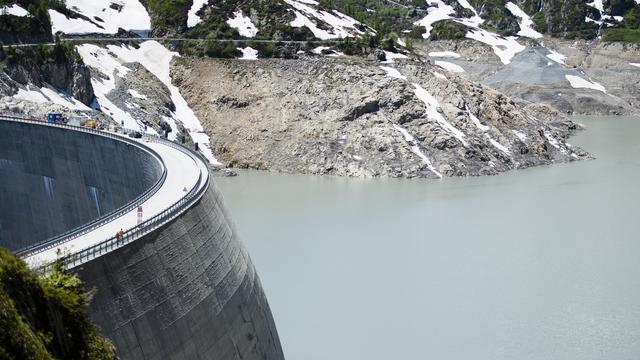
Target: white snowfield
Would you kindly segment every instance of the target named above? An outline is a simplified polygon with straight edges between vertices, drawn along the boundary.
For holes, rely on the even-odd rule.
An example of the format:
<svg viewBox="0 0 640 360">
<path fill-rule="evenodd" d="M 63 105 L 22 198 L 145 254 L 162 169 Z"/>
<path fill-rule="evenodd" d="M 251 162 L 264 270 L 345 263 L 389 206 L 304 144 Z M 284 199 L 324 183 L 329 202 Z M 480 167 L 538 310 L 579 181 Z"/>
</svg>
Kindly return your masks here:
<svg viewBox="0 0 640 360">
<path fill-rule="evenodd" d="M 526 49 L 526 47 L 518 43 L 515 37 L 506 37 L 506 38 L 482 29 L 477 29 L 468 32 L 465 37 L 479 41 L 491 46 L 494 52 L 501 60 L 504 65 L 509 64 L 514 56 L 518 53 Z"/>
<path fill-rule="evenodd" d="M 236 48 L 242 52 L 242 56 L 238 59 L 245 60 L 257 60 L 258 58 L 258 51 L 248 46 L 244 48 Z"/>
<path fill-rule="evenodd" d="M 567 58 L 568 57 L 555 51 L 547 48 L 547 50 L 551 53 L 545 56 L 549 57 L 548 58 L 562 65 L 566 65 L 565 61 Z"/>
<path fill-rule="evenodd" d="M 520 131 L 516 130 L 512 130 L 513 133 L 523 142 L 525 142 L 527 139 L 527 135 Z"/>
<path fill-rule="evenodd" d="M 33 88 L 28 84 L 25 89 L 19 89 L 17 94 L 12 97 L 22 100 L 26 100 L 38 103 L 46 103 L 51 102 L 65 107 L 72 110 L 89 110 L 91 109 L 73 97 L 69 96 L 46 87 L 39 88 Z"/>
<path fill-rule="evenodd" d="M 520 22 L 519 24 L 520 30 L 518 33 L 518 35 L 535 39 L 542 38 L 543 36 L 542 34 L 533 29 L 533 22 L 529 16 L 515 4 L 512 2 L 508 2 L 506 5 L 507 9 L 516 17 L 520 18 Z"/>
<path fill-rule="evenodd" d="M 459 58 L 461 57 L 458 53 L 450 51 L 444 51 L 442 52 L 432 52 L 428 53 L 428 56 L 432 57 L 436 57 L 455 58 Z"/>
<path fill-rule="evenodd" d="M 414 23 L 414 25 L 426 27 L 426 31 L 422 36 L 425 38 L 429 38 L 434 23 L 438 21 L 447 20 L 451 20 L 471 28 L 466 34 L 466 37 L 486 44 L 492 47 L 493 51 L 505 65 L 510 63 L 512 58 L 518 53 L 524 50 L 526 47 L 517 42 L 517 37 L 504 37 L 481 28 L 480 27 L 484 20 L 478 16 L 478 13 L 468 1 L 464 0 L 457 0 L 462 7 L 473 11 L 474 15 L 470 18 L 460 18 L 454 17 L 455 11 L 453 7 L 440 0 L 426 0 L 430 6 L 427 10 L 427 15 L 422 19 Z M 512 11 L 520 10 L 518 13 L 521 17 L 521 31 L 524 26 L 524 35 L 535 36 L 531 31 L 530 24 L 525 21 L 525 15 L 529 22 L 530 20 L 528 16 L 518 8 L 517 10 L 514 7 Z M 525 27 L 529 24 L 529 28 Z"/>
<path fill-rule="evenodd" d="M 78 45 L 77 48 L 85 63 L 101 71 L 108 79 L 98 77 L 91 80 L 101 108 L 109 108 L 106 112 L 111 114 L 116 121 L 124 121 L 126 127 L 134 129 L 141 129 L 143 125 L 124 110 L 117 107 L 107 98 L 108 93 L 115 88 L 114 76 L 125 76 L 130 70 L 122 64 L 138 62 L 161 81 L 169 89 L 171 98 L 176 110 L 171 114 L 172 121 L 167 122 L 173 127 L 169 139 L 174 140 L 178 130 L 175 123 L 182 123 L 192 137 L 200 146 L 200 150 L 207 159 L 214 165 L 221 165 L 211 152 L 209 138 L 203 131 L 201 123 L 176 86 L 172 84 L 170 73 L 170 62 L 174 56 L 180 56 L 177 52 L 170 51 L 156 41 L 145 41 L 136 48 L 124 45 L 119 46 L 111 45 L 104 48 L 89 44 Z"/>
<path fill-rule="evenodd" d="M 429 38 L 430 34 L 433 29 L 433 24 L 438 21 L 449 19 L 453 19 L 451 15 L 455 13 L 455 11 L 451 5 L 447 5 L 443 2 L 439 0 L 427 0 L 428 4 L 433 5 L 427 9 L 427 15 L 422 19 L 414 23 L 418 26 L 423 26 L 426 28 L 426 32 L 422 35 L 425 39 Z"/>
<path fill-rule="evenodd" d="M 449 72 L 456 73 L 462 73 L 466 71 L 460 66 L 446 61 L 437 60 L 433 63 L 438 66 Z"/>
<path fill-rule="evenodd" d="M 196 14 L 206 3 L 207 5 L 208 0 L 194 0 L 192 6 L 189 11 L 188 13 L 187 24 L 188 27 L 193 27 L 202 22 L 202 19 L 197 15 Z"/>
<path fill-rule="evenodd" d="M 388 63 L 386 64 L 393 63 L 394 63 L 394 60 L 397 59 L 408 59 L 408 56 L 404 55 L 405 54 L 396 53 L 388 51 L 384 51 L 386 59 L 386 60 L 381 63 Z"/>
<path fill-rule="evenodd" d="M 134 89 L 129 89 L 129 92 L 131 95 L 132 96 L 139 99 L 147 99 L 147 96 L 140 93 Z"/>
<path fill-rule="evenodd" d="M 397 69 L 385 66 L 381 66 L 379 67 L 387 73 L 387 76 L 398 79 L 402 80 L 406 80 L 407 79 L 406 76 L 402 75 Z"/>
<path fill-rule="evenodd" d="M 231 18 L 226 21 L 229 26 L 233 28 L 237 29 L 240 35 L 246 37 L 251 38 L 255 37 L 258 31 L 257 27 L 251 22 L 250 18 L 243 16 L 242 11 L 236 11 L 233 18 Z"/>
<path fill-rule="evenodd" d="M 570 85 L 574 88 L 583 88 L 596 90 L 605 93 L 607 92 L 605 87 L 598 83 L 586 80 L 578 76 L 570 75 L 565 75 L 566 80 L 569 81 Z"/>
<path fill-rule="evenodd" d="M 430 94 L 422 87 L 418 83 L 413 83 L 414 89 L 414 93 L 426 106 L 426 114 L 428 118 L 436 121 L 444 130 L 448 132 L 456 138 L 467 148 L 468 144 L 464 138 L 465 134 L 461 131 L 449 123 L 438 110 L 439 104 L 436 98 Z"/>
<path fill-rule="evenodd" d="M 484 133 L 484 135 L 494 147 L 501 151 L 507 155 L 511 154 L 509 148 L 503 145 L 491 137 L 490 133 L 489 135 L 490 126 L 484 125 L 479 120 L 468 107 L 466 104 L 465 108 L 469 117 L 477 128 Z"/>
<path fill-rule="evenodd" d="M 438 72 L 435 71 L 431 73 L 437 78 L 443 80 L 448 81 L 447 77 L 444 75 Z"/>
<path fill-rule="evenodd" d="M 308 5 L 317 5 L 316 1 L 309 1 L 283 0 L 292 7 L 296 17 L 289 25 L 293 27 L 306 27 L 318 38 L 324 40 L 351 37 L 365 33 L 357 28 L 356 25 L 362 26 L 358 21 L 346 15 L 336 11 L 329 12 L 322 10 L 318 10 Z M 324 26 L 320 27 L 316 24 L 318 21 L 324 23 Z M 325 30 L 327 27 L 330 29 Z M 315 23 L 312 19 L 315 19 Z"/>
<path fill-rule="evenodd" d="M 52 24 L 52 32 L 55 33 L 59 31 L 69 34 L 102 33 L 109 34 L 117 33 L 119 27 L 128 30 L 149 30 L 151 26 L 151 22 L 150 17 L 145 8 L 138 0 L 99 1 L 95 0 L 66 0 L 66 7 L 76 12 L 89 18 L 92 22 L 79 18 L 68 18 L 64 15 L 54 10 L 49 10 Z M 115 4 L 115 9 L 109 5 Z"/>
<path fill-rule="evenodd" d="M 432 163 L 419 147 L 417 142 L 413 136 L 404 128 L 397 124 L 393 124 L 393 127 L 404 136 L 404 140 L 409 144 L 412 151 L 415 154 L 425 163 L 430 171 L 440 178 L 443 177 L 441 173 L 436 170 Z"/>
<path fill-rule="evenodd" d="M 5 6 L 4 9 L 6 9 L 7 14 L 16 16 L 21 17 L 30 16 L 29 12 L 20 6 L 16 4 L 12 4 L 11 6 Z"/>
<path fill-rule="evenodd" d="M 167 176 L 164 182 L 157 192 L 141 205 L 143 210 L 142 221 L 146 221 L 165 210 L 184 197 L 188 191 L 194 188 L 201 175 L 203 180 L 208 177 L 207 165 L 178 149 L 162 143 L 142 141 L 141 142 L 156 152 L 164 162 Z M 23 258 L 30 266 L 35 267 L 57 260 L 58 253 L 63 254 L 74 253 L 97 244 L 115 236 L 120 229 L 128 230 L 138 225 L 138 216 L 137 207 L 127 213 L 87 233 L 39 253 Z M 198 186 L 203 187 L 207 181 L 203 181 Z"/>
</svg>

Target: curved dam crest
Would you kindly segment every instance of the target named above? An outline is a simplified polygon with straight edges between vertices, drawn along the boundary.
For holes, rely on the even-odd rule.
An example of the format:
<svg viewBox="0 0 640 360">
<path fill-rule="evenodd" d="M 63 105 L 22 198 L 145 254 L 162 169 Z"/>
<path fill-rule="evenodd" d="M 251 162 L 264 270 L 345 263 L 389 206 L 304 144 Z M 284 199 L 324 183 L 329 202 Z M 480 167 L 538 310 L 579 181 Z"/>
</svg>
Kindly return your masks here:
<svg viewBox="0 0 640 360">
<path fill-rule="evenodd" d="M 132 241 L 89 260 L 69 270 L 78 274 L 88 288 L 96 290 L 89 308 L 89 314 L 105 335 L 113 341 L 119 356 L 124 359 L 284 359 L 274 321 L 260 282 L 248 253 L 239 240 L 220 193 L 209 176 L 208 187 L 201 188 L 203 195 L 177 217 L 153 231 Z M 140 148 L 124 141 L 57 127 L 0 120 L 0 200 L 8 199 L 0 209 L 0 223 L 17 222 L 13 227 L 3 225 L 0 245 L 20 249 L 91 221 L 100 216 L 100 212 L 118 208 L 151 188 L 163 171 L 162 165 L 140 142 Z M 28 203 L 23 212 L 13 210 L 21 201 Z M 39 227 L 38 238 L 29 235 L 29 228 Z M 53 227 L 51 223 L 68 217 L 63 226 Z M 22 241 L 16 241 L 16 234 L 22 234 Z"/>
<path fill-rule="evenodd" d="M 159 161 L 146 152 L 122 141 L 81 132 L 72 132 L 73 136 L 69 136 L 69 130 L 48 126 L 39 126 L 23 123 L 0 121 L 0 242 L 12 252 L 32 245 L 85 224 L 121 207 L 141 194 L 160 178 L 162 167 Z"/>
</svg>

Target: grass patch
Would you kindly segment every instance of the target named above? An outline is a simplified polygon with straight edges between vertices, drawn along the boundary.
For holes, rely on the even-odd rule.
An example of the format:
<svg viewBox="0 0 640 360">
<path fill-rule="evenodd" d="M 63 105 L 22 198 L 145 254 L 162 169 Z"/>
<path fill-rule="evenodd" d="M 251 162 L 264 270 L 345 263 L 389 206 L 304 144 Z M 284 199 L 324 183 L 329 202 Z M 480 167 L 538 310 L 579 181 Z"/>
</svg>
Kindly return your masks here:
<svg viewBox="0 0 640 360">
<path fill-rule="evenodd" d="M 620 42 L 618 41 L 629 42 L 640 42 L 640 29 L 636 28 L 632 29 L 628 28 L 613 28 L 609 29 L 605 29 L 603 38 L 605 41 Z"/>
</svg>

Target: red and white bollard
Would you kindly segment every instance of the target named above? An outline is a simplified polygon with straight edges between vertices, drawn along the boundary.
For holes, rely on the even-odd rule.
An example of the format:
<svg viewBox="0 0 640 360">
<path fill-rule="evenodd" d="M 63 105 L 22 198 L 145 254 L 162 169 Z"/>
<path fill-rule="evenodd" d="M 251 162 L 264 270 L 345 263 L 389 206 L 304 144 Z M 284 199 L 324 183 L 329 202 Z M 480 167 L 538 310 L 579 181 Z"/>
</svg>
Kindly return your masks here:
<svg viewBox="0 0 640 360">
<path fill-rule="evenodd" d="M 143 207 L 140 205 L 137 210 L 137 223 L 138 225 L 142 223 L 143 213 Z"/>
</svg>

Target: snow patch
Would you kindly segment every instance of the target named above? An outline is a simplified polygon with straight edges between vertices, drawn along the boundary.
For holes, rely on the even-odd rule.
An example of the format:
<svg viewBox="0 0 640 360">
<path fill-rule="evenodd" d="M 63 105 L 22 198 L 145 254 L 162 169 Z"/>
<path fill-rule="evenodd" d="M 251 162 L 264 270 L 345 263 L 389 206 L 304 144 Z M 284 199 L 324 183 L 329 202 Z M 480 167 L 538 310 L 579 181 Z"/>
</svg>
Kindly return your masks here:
<svg viewBox="0 0 640 360">
<path fill-rule="evenodd" d="M 28 84 L 25 89 L 19 89 L 17 93 L 13 97 L 17 99 L 30 101 L 38 103 L 53 103 L 67 108 L 73 110 L 78 110 L 89 111 L 91 109 L 73 97 L 63 93 L 44 87 L 37 89 L 33 89 Z"/>
<path fill-rule="evenodd" d="M 48 10 L 49 15 L 51 20 L 52 28 L 52 33 L 62 32 L 68 34 L 98 33 L 102 33 L 106 30 L 97 26 L 91 23 L 81 19 L 77 18 L 68 18 L 64 15 L 60 13 L 55 10 Z"/>
<path fill-rule="evenodd" d="M 507 65 L 516 54 L 524 50 L 526 47 L 518 43 L 515 37 L 504 37 L 487 31 L 482 29 L 476 29 L 469 31 L 466 35 L 466 37 L 471 39 L 476 40 L 491 46 L 494 52 L 501 60 L 503 64 Z"/>
<path fill-rule="evenodd" d="M 513 133 L 523 142 L 525 142 L 527 138 L 527 135 L 522 132 L 521 132 L 517 130 L 512 130 Z"/>
<path fill-rule="evenodd" d="M 403 80 L 407 80 L 406 76 L 402 75 L 398 70 L 393 68 L 384 66 L 381 66 L 379 67 L 387 73 L 387 76 Z"/>
<path fill-rule="evenodd" d="M 455 73 L 462 73 L 466 71 L 463 68 L 458 65 L 449 62 L 436 60 L 434 64 L 450 72 Z"/>
<path fill-rule="evenodd" d="M 119 27 L 128 30 L 149 30 L 151 26 L 151 22 L 150 17 L 145 8 L 138 0 L 123 0 L 113 1 L 112 3 L 119 5 L 116 10 L 101 1 L 77 0 L 66 0 L 66 7 L 91 19 L 95 24 L 85 20 L 77 18 L 68 18 L 64 15 L 54 10 L 49 10 L 52 23 L 52 32 L 61 31 L 68 34 L 97 33 L 107 33 L 112 34 L 117 33 Z"/>
<path fill-rule="evenodd" d="M 605 12 L 604 11 L 603 1 L 601 0 L 594 0 L 593 2 L 589 3 L 587 3 L 587 5 L 595 8 L 601 13 Z"/>
<path fill-rule="evenodd" d="M 584 88 L 596 90 L 601 92 L 606 93 L 605 87 L 598 83 L 586 80 L 578 76 L 570 75 L 565 75 L 566 80 L 569 81 L 570 85 L 574 88 Z"/>
<path fill-rule="evenodd" d="M 16 4 L 12 4 L 11 6 L 5 6 L 4 9 L 6 9 L 7 14 L 20 17 L 30 16 L 29 12 L 20 6 Z"/>
<path fill-rule="evenodd" d="M 31 101 L 38 103 L 45 103 L 50 100 L 44 96 L 41 92 L 35 90 L 31 90 L 29 85 L 27 85 L 27 89 L 19 89 L 17 93 L 12 97 L 16 99 Z"/>
<path fill-rule="evenodd" d="M 560 150 L 562 153 L 566 153 L 566 150 L 560 146 L 560 143 L 544 129 L 543 128 L 543 133 L 548 142 L 555 148 Z"/>
<path fill-rule="evenodd" d="M 330 47 L 324 46 L 319 46 L 313 49 L 312 48 L 312 53 L 320 55 L 322 55 L 323 51 L 326 50 L 330 49 Z"/>
<path fill-rule="evenodd" d="M 234 17 L 227 20 L 227 24 L 231 27 L 237 29 L 240 35 L 246 37 L 250 38 L 255 37 L 258 31 L 255 25 L 251 22 L 250 18 L 243 16 L 242 11 L 237 11 L 233 13 Z"/>
<path fill-rule="evenodd" d="M 435 71 L 431 73 L 437 78 L 444 80 L 448 80 L 446 76 L 438 72 L 435 72 Z"/>
<path fill-rule="evenodd" d="M 248 46 L 244 48 L 236 48 L 242 52 L 242 56 L 238 59 L 245 60 L 257 60 L 258 58 L 258 51 Z"/>
<path fill-rule="evenodd" d="M 386 60 L 381 63 L 394 63 L 394 60 L 397 59 L 405 59 L 409 58 L 405 55 L 388 51 L 384 51 L 386 59 Z"/>
<path fill-rule="evenodd" d="M 133 96 L 134 98 L 143 99 L 143 100 L 147 99 L 147 96 L 142 94 L 137 91 L 133 89 L 129 89 L 128 91 L 132 97 Z"/>
<path fill-rule="evenodd" d="M 567 58 L 568 57 L 555 51 L 550 49 L 546 49 L 551 53 L 549 54 L 547 54 L 546 57 L 562 65 L 566 65 L 565 61 Z"/>
<path fill-rule="evenodd" d="M 424 18 L 420 20 L 415 22 L 414 25 L 419 26 L 425 26 L 426 32 L 422 36 L 426 39 L 430 37 L 430 33 L 433 29 L 433 24 L 438 21 L 449 19 L 451 19 L 451 15 L 455 13 L 455 11 L 453 7 L 444 3 L 440 0 L 427 0 L 427 3 L 432 6 L 427 9 L 427 14 Z"/>
<path fill-rule="evenodd" d="M 208 3 L 208 0 L 193 0 L 193 4 L 188 13 L 187 26 L 189 27 L 193 27 L 202 22 L 202 18 L 201 18 L 197 15 L 196 14 L 204 5 Z"/>
<path fill-rule="evenodd" d="M 428 53 L 428 56 L 433 57 L 441 57 L 456 58 L 460 58 L 460 56 L 458 53 L 449 51 L 445 51 L 443 52 L 432 52 Z"/>
<path fill-rule="evenodd" d="M 408 133 L 406 129 L 396 124 L 393 124 L 393 127 L 403 135 L 405 140 L 411 147 L 412 152 L 421 158 L 431 172 L 432 171 L 437 177 L 441 178 L 443 177 L 441 173 L 437 171 L 427 156 L 423 153 L 414 137 Z"/>
<path fill-rule="evenodd" d="M 516 17 L 520 18 L 520 22 L 519 24 L 520 30 L 518 33 L 518 35 L 535 39 L 542 38 L 543 36 L 542 34 L 533 29 L 532 25 L 534 24 L 530 17 L 522 10 L 518 6 L 512 2 L 508 2 L 506 5 L 507 9 Z"/>
<path fill-rule="evenodd" d="M 459 140 L 465 147 L 469 145 L 467 143 L 464 139 L 465 135 L 460 130 L 456 128 L 447 121 L 438 110 L 439 105 L 438 101 L 423 88 L 419 84 L 413 83 L 414 89 L 414 93 L 426 106 L 426 113 L 428 118 L 434 120 L 444 129 Z"/>
<path fill-rule="evenodd" d="M 468 115 L 476 127 L 482 131 L 483 132 L 485 132 L 489 130 L 490 128 L 489 126 L 483 125 L 480 121 L 470 110 L 467 105 L 465 105 L 465 109 L 466 109 Z"/>
<path fill-rule="evenodd" d="M 349 37 L 356 35 L 361 35 L 365 33 L 355 27 L 361 25 L 359 22 L 348 16 L 334 10 L 331 13 L 323 10 L 317 10 L 307 5 L 309 2 L 306 3 L 294 0 L 283 0 L 288 4 L 292 6 L 296 17 L 289 25 L 293 27 L 308 27 L 316 37 L 324 40 Z M 328 25 L 332 29 L 325 30 L 318 27 L 309 17 L 314 18 Z"/>
<path fill-rule="evenodd" d="M 109 101 L 106 96 L 115 86 L 113 76 L 121 76 L 130 70 L 121 64 L 132 62 L 138 62 L 161 81 L 169 89 L 171 98 L 176 110 L 171 115 L 175 122 L 169 122 L 173 130 L 170 134 L 170 139 L 174 140 L 177 134 L 177 122 L 182 123 L 194 141 L 200 145 L 200 150 L 203 154 L 212 164 L 220 165 L 211 152 L 208 136 L 203 132 L 202 125 L 181 94 L 176 86 L 172 84 L 170 73 L 170 61 L 175 56 L 179 56 L 178 53 L 170 51 L 156 41 L 145 41 L 135 48 L 124 45 L 118 46 L 109 44 L 106 49 L 90 44 L 76 46 L 86 64 L 95 67 L 106 75 L 108 79 L 103 79 L 96 77 L 91 80 L 101 108 L 108 108 L 118 120 L 125 120 L 125 125 L 134 124 L 133 128 L 140 128 L 142 125 L 125 112 L 119 109 Z"/>
<path fill-rule="evenodd" d="M 507 155 L 509 155 L 511 154 L 509 149 L 505 146 L 501 144 L 497 141 L 492 138 L 489 134 L 485 134 L 485 135 L 493 146 Z"/>
</svg>

